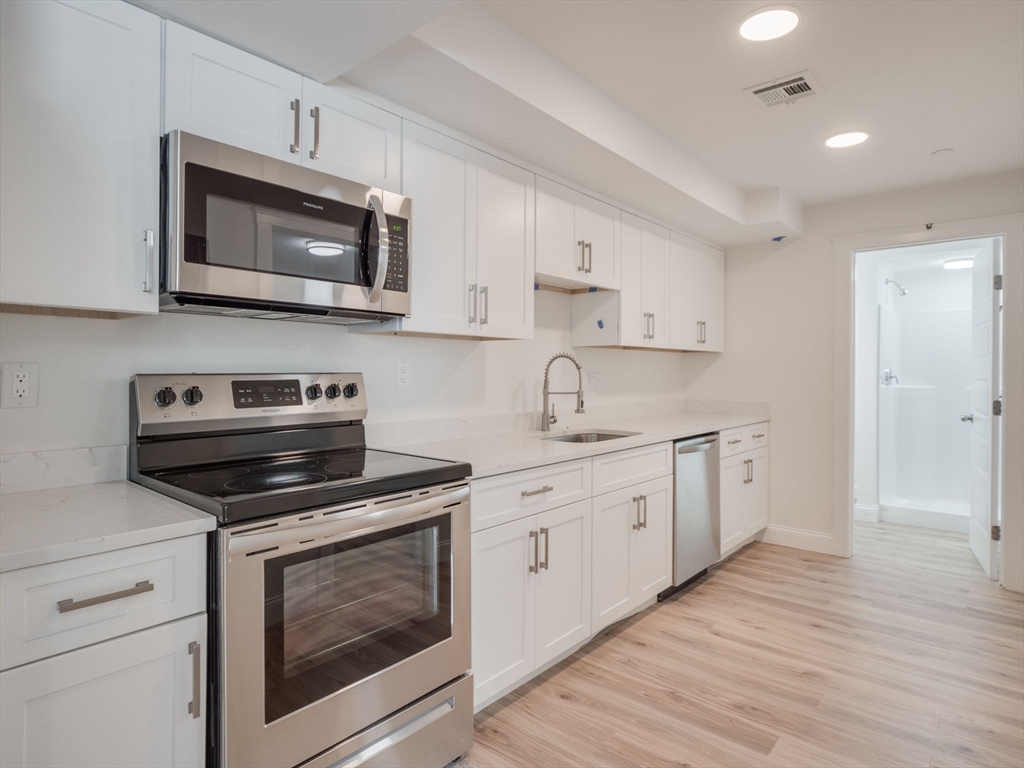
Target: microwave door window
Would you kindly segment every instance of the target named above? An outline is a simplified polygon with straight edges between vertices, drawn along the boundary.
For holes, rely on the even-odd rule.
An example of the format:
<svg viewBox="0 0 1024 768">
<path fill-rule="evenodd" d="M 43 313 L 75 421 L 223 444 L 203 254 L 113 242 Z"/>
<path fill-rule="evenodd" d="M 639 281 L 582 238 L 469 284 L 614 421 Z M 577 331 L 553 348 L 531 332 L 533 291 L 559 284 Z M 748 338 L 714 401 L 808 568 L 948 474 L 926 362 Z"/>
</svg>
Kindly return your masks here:
<svg viewBox="0 0 1024 768">
<path fill-rule="evenodd" d="M 207 211 L 207 235 L 206 264 L 319 281 L 362 286 L 368 286 L 361 254 L 363 232 L 355 226 L 286 213 L 235 200 L 209 195 Z"/>
</svg>

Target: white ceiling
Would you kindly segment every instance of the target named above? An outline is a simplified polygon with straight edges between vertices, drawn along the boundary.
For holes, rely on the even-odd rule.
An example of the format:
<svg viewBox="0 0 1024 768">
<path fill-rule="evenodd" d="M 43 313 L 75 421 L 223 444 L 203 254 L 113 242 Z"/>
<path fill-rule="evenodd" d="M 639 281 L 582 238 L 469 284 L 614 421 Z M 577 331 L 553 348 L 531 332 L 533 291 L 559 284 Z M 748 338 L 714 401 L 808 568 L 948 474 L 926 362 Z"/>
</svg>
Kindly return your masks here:
<svg viewBox="0 0 1024 768">
<path fill-rule="evenodd" d="M 430 20 L 450 10 L 458 4 L 458 0 L 132 0 L 134 4 L 253 53 L 320 82 L 327 82 L 409 34 Z"/>
<path fill-rule="evenodd" d="M 478 0 L 479 4 L 744 190 L 779 186 L 808 203 L 1024 166 L 1024 2 L 844 0 L 788 2 L 800 12 L 800 24 L 792 34 L 774 41 L 752 43 L 737 35 L 740 19 L 767 3 L 763 0 L 705 1 L 643 0 Z M 809 69 L 827 93 L 781 106 L 761 108 L 743 88 Z M 822 144 L 828 136 L 858 129 L 871 135 L 866 144 L 847 150 L 827 150 Z M 930 152 L 948 146 L 956 151 L 933 157 Z"/>
</svg>

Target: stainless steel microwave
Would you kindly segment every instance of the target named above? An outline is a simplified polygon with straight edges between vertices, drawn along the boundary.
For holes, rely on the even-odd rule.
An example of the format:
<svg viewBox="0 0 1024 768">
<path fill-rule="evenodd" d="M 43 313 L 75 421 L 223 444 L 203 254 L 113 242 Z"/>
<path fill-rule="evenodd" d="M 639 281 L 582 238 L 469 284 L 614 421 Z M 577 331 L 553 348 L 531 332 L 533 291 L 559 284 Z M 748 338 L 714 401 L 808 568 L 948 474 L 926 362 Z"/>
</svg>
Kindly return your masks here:
<svg viewBox="0 0 1024 768">
<path fill-rule="evenodd" d="M 161 310 L 342 324 L 383 320 L 410 314 L 410 198 L 174 130 L 164 137 L 162 167 Z"/>
</svg>

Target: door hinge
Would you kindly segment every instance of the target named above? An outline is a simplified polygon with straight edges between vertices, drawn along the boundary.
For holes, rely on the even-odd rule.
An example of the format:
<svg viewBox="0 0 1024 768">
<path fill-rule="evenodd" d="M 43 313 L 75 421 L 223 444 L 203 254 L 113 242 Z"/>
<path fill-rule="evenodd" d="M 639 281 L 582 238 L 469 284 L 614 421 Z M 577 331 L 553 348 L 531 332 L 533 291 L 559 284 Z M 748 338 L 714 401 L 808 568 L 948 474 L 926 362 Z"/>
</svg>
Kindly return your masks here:
<svg viewBox="0 0 1024 768">
<path fill-rule="evenodd" d="M 1002 402 L 1001 398 L 993 401 L 992 408 L 992 412 L 994 416 L 1002 416 Z"/>
<path fill-rule="evenodd" d="M 991 537 L 993 541 L 1001 541 L 1001 526 L 997 525 L 993 525 L 991 529 Z"/>
<path fill-rule="evenodd" d="M 993 279 L 994 290 L 1003 290 L 1003 275 L 997 273 Z"/>
</svg>

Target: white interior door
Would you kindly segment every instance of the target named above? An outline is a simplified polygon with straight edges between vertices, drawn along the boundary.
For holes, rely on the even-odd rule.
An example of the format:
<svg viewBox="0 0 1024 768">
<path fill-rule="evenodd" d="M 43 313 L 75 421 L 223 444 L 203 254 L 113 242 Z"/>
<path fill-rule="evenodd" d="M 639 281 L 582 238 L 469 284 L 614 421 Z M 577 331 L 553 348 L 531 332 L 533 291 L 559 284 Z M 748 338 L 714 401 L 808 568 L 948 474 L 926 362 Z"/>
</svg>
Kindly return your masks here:
<svg viewBox="0 0 1024 768">
<path fill-rule="evenodd" d="M 990 247 L 982 250 L 974 259 L 972 299 L 972 380 L 971 481 L 969 541 L 971 549 L 988 576 L 993 579 L 998 578 L 998 543 L 992 540 L 992 526 L 998 524 L 999 449 L 999 419 L 993 417 L 993 401 L 999 397 L 999 352 L 997 343 L 1000 319 L 998 295 L 994 289 L 994 276 L 999 273 L 1001 240 L 994 239 Z"/>
</svg>

